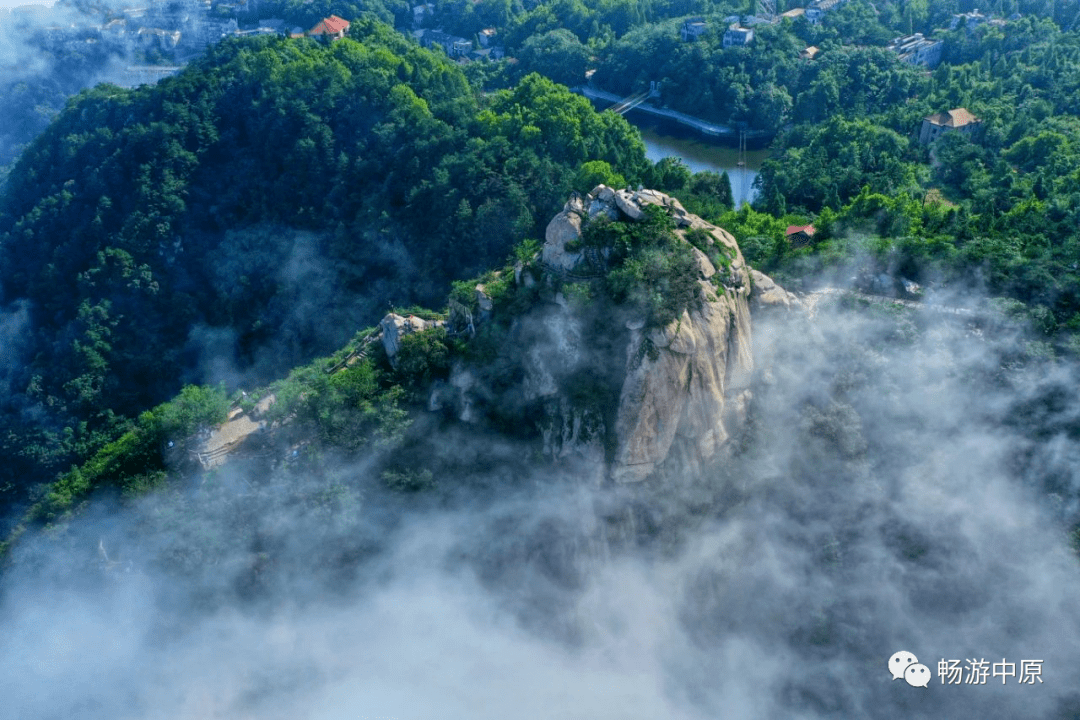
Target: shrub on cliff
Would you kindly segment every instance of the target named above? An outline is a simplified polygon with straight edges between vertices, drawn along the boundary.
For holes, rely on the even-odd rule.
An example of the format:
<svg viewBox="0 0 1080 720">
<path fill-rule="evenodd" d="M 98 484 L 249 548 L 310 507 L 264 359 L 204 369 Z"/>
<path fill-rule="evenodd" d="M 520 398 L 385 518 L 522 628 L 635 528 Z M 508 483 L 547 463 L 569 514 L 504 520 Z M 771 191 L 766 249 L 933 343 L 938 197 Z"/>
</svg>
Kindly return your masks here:
<svg viewBox="0 0 1080 720">
<path fill-rule="evenodd" d="M 677 237 L 670 217 L 658 206 L 650 205 L 645 207 L 646 218 L 640 222 L 618 222 L 599 218 L 587 224 L 581 241 L 587 246 L 611 248 L 610 268 L 606 280 L 607 291 L 614 302 L 638 307 L 645 315 L 649 326 L 665 326 L 680 316 L 684 310 L 694 307 L 701 301 L 701 291 L 697 281 L 698 273 L 691 246 Z"/>
</svg>

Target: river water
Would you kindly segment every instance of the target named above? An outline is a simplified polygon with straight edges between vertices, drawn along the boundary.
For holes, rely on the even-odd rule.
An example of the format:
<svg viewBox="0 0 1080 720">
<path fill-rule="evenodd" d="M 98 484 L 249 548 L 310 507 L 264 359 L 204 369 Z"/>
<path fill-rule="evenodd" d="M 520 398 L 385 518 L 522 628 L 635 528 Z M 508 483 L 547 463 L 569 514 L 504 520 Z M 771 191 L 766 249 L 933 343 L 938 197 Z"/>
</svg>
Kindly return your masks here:
<svg viewBox="0 0 1080 720">
<path fill-rule="evenodd" d="M 659 125 L 642 118 L 640 114 L 630 112 L 627 119 L 639 129 L 646 147 L 646 156 L 650 161 L 655 162 L 665 157 L 676 156 L 682 158 L 692 172 L 711 170 L 718 173 L 726 171 L 729 177 L 736 206 L 753 201 L 757 194 L 752 185 L 764 160 L 768 157 L 769 153 L 766 149 L 745 150 L 745 168 L 738 167 L 739 149 L 717 140 L 710 140 L 693 131 L 685 131 L 667 124 Z"/>
</svg>

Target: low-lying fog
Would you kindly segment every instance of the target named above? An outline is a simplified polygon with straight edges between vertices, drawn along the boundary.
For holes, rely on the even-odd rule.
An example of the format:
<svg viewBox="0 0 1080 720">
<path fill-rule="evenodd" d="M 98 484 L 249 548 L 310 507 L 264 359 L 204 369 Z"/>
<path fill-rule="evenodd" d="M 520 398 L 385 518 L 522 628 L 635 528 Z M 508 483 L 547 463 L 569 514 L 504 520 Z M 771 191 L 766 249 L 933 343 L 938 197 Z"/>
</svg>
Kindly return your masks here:
<svg viewBox="0 0 1080 720">
<path fill-rule="evenodd" d="M 90 513 L 61 536 L 23 546 L 0 603 L 0 699 L 10 718 L 203 718 L 464 718 L 737 718 L 1073 718 L 1080 707 L 1080 564 L 1066 532 L 1077 521 L 1078 411 L 1075 368 L 1032 358 L 1014 329 L 876 312 L 819 309 L 817 317 L 755 318 L 758 375 L 752 427 L 734 455 L 703 480 L 664 487 L 591 488 L 553 471 L 511 478 L 516 449 L 494 438 L 453 434 L 446 451 L 490 460 L 481 480 L 444 475 L 430 497 L 396 499 L 380 491 L 364 467 L 345 466 L 313 478 L 271 479 L 228 468 L 203 484 L 147 498 L 134 511 Z M 1015 675 L 988 675 L 985 684 L 942 684 L 939 660 L 985 661 Z M 912 652 L 933 676 L 925 689 L 892 678 L 887 661 L 897 650 Z M 1041 660 L 1041 682 L 1019 684 L 1024 660 Z M 331 500 L 320 504 L 295 488 L 319 482 Z"/>
</svg>

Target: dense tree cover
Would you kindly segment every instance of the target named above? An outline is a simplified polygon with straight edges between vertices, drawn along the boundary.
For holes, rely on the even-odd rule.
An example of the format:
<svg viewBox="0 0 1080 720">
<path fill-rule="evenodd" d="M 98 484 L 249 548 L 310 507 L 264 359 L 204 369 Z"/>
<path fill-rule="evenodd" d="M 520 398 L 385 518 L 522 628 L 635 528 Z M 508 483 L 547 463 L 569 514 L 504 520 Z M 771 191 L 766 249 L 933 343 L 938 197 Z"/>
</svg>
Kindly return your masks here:
<svg viewBox="0 0 1080 720">
<path fill-rule="evenodd" d="M 642 25 L 657 23 L 670 18 L 707 12 L 731 12 L 740 7 L 747 8 L 746 3 L 727 2 L 715 4 L 707 0 L 599 0 L 587 2 L 580 0 L 555 0 L 530 4 L 530 9 L 514 15 L 507 28 L 506 39 L 509 48 L 516 49 L 532 36 L 560 28 L 568 29 L 582 42 L 598 48 Z"/>
<path fill-rule="evenodd" d="M 978 56 L 979 60 L 956 65 L 945 62 L 932 74 L 921 77 L 894 75 L 874 80 L 866 65 L 852 69 L 862 87 L 838 86 L 832 74 L 824 72 L 812 82 L 814 89 L 795 103 L 797 124 L 776 140 L 777 155 L 766 164 L 761 173 L 762 195 L 768 208 L 780 210 L 773 200 L 780 196 L 803 209 L 816 210 L 827 204 L 835 208 L 852 197 L 864 183 L 881 193 L 897 191 L 899 177 L 920 178 L 929 160 L 934 167 L 933 180 L 944 184 L 954 199 L 961 197 L 976 203 L 975 211 L 1003 212 L 1026 195 L 1025 187 L 1046 194 L 1069 175 L 1071 144 L 1059 145 L 1057 138 L 1075 131 L 1080 42 L 1077 32 L 1060 32 L 1048 21 L 1023 18 L 1007 25 L 1010 50 L 1004 48 L 1002 28 L 984 23 L 970 32 L 962 27 L 946 35 L 946 55 L 956 58 Z M 964 106 L 983 121 L 977 138 L 944 137 L 936 146 L 932 158 L 915 141 L 924 116 Z M 830 98 L 849 98 L 844 120 L 822 125 Z M 834 162 L 846 153 L 843 165 L 860 167 L 858 173 L 847 172 L 848 181 L 834 179 L 835 172 L 819 172 L 820 163 Z M 832 52 L 812 65 L 826 69 Z M 893 131 L 893 141 L 882 144 L 889 131 Z M 866 86 L 876 86 L 879 90 L 866 93 Z M 853 176 L 866 174 L 861 183 Z"/>
<path fill-rule="evenodd" d="M 804 21 L 755 26 L 755 38 L 751 46 L 723 48 L 723 19 L 710 17 L 710 29 L 694 42 L 682 42 L 677 21 L 639 27 L 611 45 L 601 58 L 593 81 L 614 92 L 626 95 L 647 88 L 650 81 L 661 81 L 660 102 L 674 109 L 719 122 L 743 124 L 760 133 L 775 134 L 785 123 L 818 121 L 847 112 L 859 116 L 882 111 L 908 98 L 920 85 L 921 74 L 917 69 L 902 63 L 882 47 L 885 41 L 872 41 L 876 47 L 853 42 L 846 34 L 842 39 L 821 35 L 819 28 L 833 25 L 812 26 Z M 814 62 L 799 61 L 799 52 L 812 41 L 820 44 L 824 53 Z M 827 19 L 830 24 L 840 19 L 842 10 Z M 851 0 L 843 10 L 857 6 L 861 0 Z"/>
<path fill-rule="evenodd" d="M 582 163 L 602 161 L 636 182 L 648 166 L 640 139 L 622 117 L 595 114 L 588 102 L 538 76 L 527 77 L 515 88 L 481 100 L 455 65 L 374 21 L 357 21 L 352 39 L 331 44 L 271 38 L 223 42 L 177 77 L 131 91 L 105 85 L 84 93 L 28 148 L 12 172 L 0 215 L 0 284 L 3 306 L 29 313 L 24 348 L 4 399 L 3 444 L 15 488 L 71 457 L 89 454 L 124 427 L 122 420 L 172 394 L 184 379 L 200 381 L 206 354 L 275 374 L 342 340 L 342 334 L 382 313 L 388 301 L 438 301 L 450 281 L 502 261 L 515 241 L 538 234 L 563 202 Z"/>
<path fill-rule="evenodd" d="M 603 217 L 596 218 L 585 227 L 581 241 L 584 246 L 611 248 L 604 288 L 613 302 L 633 308 L 644 317 L 647 326 L 663 327 L 680 317 L 685 310 L 697 308 L 704 299 L 698 282 L 697 265 L 689 245 L 673 233 L 674 223 L 658 206 L 646 206 L 644 221 L 636 223 L 611 221 Z"/>
<path fill-rule="evenodd" d="M 450 281 L 498 264 L 516 240 L 538 236 L 569 190 L 640 182 L 678 194 L 687 206 L 735 232 L 748 259 L 792 284 L 815 273 L 888 273 L 928 284 L 974 284 L 1022 302 L 1017 311 L 1068 345 L 1080 329 L 1080 286 L 1075 265 L 1080 184 L 1076 110 L 1080 105 L 1080 42 L 1075 31 L 1061 31 L 1062 7 L 1000 27 L 988 24 L 946 32 L 945 63 L 932 75 L 901 63 L 879 45 L 897 33 L 941 27 L 960 8 L 947 1 L 893 4 L 851 0 L 816 27 L 802 20 L 758 27 L 750 48 L 722 48 L 723 15 L 750 8 L 702 3 L 484 2 L 438 4 L 435 22 L 468 37 L 473 23 L 496 26 L 519 63 L 470 65 L 469 74 L 370 19 L 353 24 L 353 40 L 330 45 L 270 38 L 218 45 L 188 71 L 155 87 L 129 91 L 105 85 L 78 97 L 15 167 L 0 213 L 0 300 L 11 316 L 28 316 L 28 334 L 4 399 L 2 444 L 10 461 L 0 482 L 10 498 L 74 458 L 90 458 L 131 429 L 129 418 L 205 373 L 202 356 L 219 345 L 242 368 L 258 362 L 264 375 L 284 371 L 384 309 L 387 300 L 438 302 Z M 574 84 L 592 65 L 599 85 L 627 95 L 661 79 L 662 102 L 685 112 L 777 135 L 773 156 L 761 171 L 758 209 L 731 210 L 730 183 L 716 174 L 692 174 L 674 159 L 648 167 L 639 137 L 621 120 L 529 71 Z M 623 301 L 660 299 L 648 312 L 657 324 L 683 305 L 677 254 L 632 254 L 604 291 Z M 314 397 L 334 397 L 328 411 L 298 389 L 294 410 L 332 435 L 336 425 L 367 430 L 380 412 L 370 377 L 356 377 L 356 387 L 320 389 Z M 929 151 L 914 140 L 922 116 L 963 105 L 984 120 L 975 138 L 946 135 Z M 444 372 L 452 341 L 432 335 L 409 342 L 401 393 Z M 407 5 L 291 4 L 273 6 L 301 26 L 332 12 L 352 18 L 366 12 L 406 25 Z M 819 228 L 813 246 L 792 251 L 782 230 L 813 220 Z M 694 43 L 679 40 L 679 22 L 689 13 L 705 13 L 711 29 Z M 503 339 L 496 322 L 467 351 L 479 358 Z M 824 50 L 814 62 L 799 62 L 798 51 L 811 42 Z M 518 84 L 485 97 L 474 90 L 519 79 Z M 342 415 L 332 408 L 340 397 L 362 405 Z"/>
<path fill-rule="evenodd" d="M 172 496 L 189 477 L 202 472 L 193 459 L 205 432 L 223 422 L 230 407 L 252 412 L 256 401 L 272 394 L 276 401 L 269 405 L 262 418 L 276 430 L 271 452 L 281 453 L 292 443 L 302 450 L 306 474 L 317 475 L 286 493 L 294 500 L 315 502 L 333 487 L 333 495 L 347 491 L 316 472 L 325 466 L 319 458 L 330 452 L 337 458 L 359 451 L 386 447 L 399 443 L 412 422 L 402 404 L 405 395 L 399 381 L 418 381 L 415 369 L 393 371 L 380 347 L 367 342 L 376 329 L 370 328 L 357 334 L 353 340 L 334 354 L 309 363 L 248 397 L 236 392 L 231 403 L 222 387 L 185 386 L 177 396 L 125 423 L 123 433 L 43 488 L 42 498 L 32 505 L 0 544 L 0 560 L 25 532 L 41 528 L 60 529 L 92 503 L 110 500 L 128 505 L 151 492 L 179 501 L 183 498 Z M 396 489 L 412 489 L 418 479 L 402 468 L 392 469 L 386 483 Z M 301 459 L 300 450 L 286 453 L 290 463 Z M 179 545 L 190 546 L 194 538 L 182 538 Z M 405 339 L 424 340 L 424 332 Z M 217 501 L 235 499 L 227 495 L 213 497 Z M 204 479 L 203 485 L 212 485 L 212 479 Z"/>
<path fill-rule="evenodd" d="M 601 217 L 589 222 L 579 244 L 608 251 L 593 254 L 602 264 L 588 281 L 516 282 L 515 274 L 542 276 L 537 241 L 525 241 L 513 250 L 514 264 L 453 285 L 449 313 L 433 313 L 416 307 L 401 311 L 443 321 L 443 325 L 402 336 L 392 363 L 374 327 L 362 331 L 337 352 L 291 371 L 287 376 L 249 394 L 237 392 L 230 403 L 223 388 L 186 386 L 174 399 L 119 425 L 117 436 L 44 488 L 41 499 L 31 506 L 0 547 L 0 557 L 29 528 L 62 527 L 92 501 L 110 496 L 124 503 L 152 491 L 168 494 L 188 477 L 202 472 L 192 458 L 199 450 L 203 432 L 223 422 L 230 407 L 250 413 L 263 404 L 259 417 L 269 426 L 259 457 L 278 457 L 269 466 L 300 461 L 315 476 L 327 470 L 326 458 L 348 459 L 363 451 L 367 460 L 385 467 L 381 478 L 392 491 L 414 491 L 431 486 L 434 477 L 421 458 L 408 459 L 399 447 L 409 443 L 410 411 L 427 407 L 433 381 L 445 379 L 452 361 L 472 362 L 475 373 L 488 374 L 492 388 L 518 394 L 510 385 L 530 340 L 512 329 L 519 317 L 553 304 L 559 292 L 597 321 L 600 333 L 612 333 L 607 318 L 615 307 L 629 310 L 652 326 L 664 326 L 704 300 L 690 245 L 675 234 L 673 220 L 658 206 L 648 206 L 643 222 L 614 222 Z M 491 402 L 484 417 L 492 423 L 507 415 L 519 434 L 534 430 L 516 416 L 514 403 Z M 477 288 L 481 288 L 492 305 L 485 314 L 479 306 Z M 720 264 L 726 259 L 714 248 L 701 245 Z M 577 390 L 595 386 L 594 377 L 578 382 Z M 471 313 L 465 324 L 462 313 Z"/>
<path fill-rule="evenodd" d="M 584 76 L 590 60 L 589 50 L 567 29 L 558 29 L 531 36 L 523 42 L 516 56 L 522 70 L 539 72 L 555 81 L 568 85 L 578 84 Z"/>
<path fill-rule="evenodd" d="M 869 233 L 874 239 L 876 266 L 922 282 L 977 285 L 992 294 L 1008 296 L 1026 305 L 1036 327 L 1070 347 L 1080 326 L 1080 282 L 1076 228 L 1080 222 L 1080 155 L 1077 150 L 1080 73 L 1080 32 L 1062 32 L 1050 21 L 1024 17 L 1003 27 L 984 24 L 946 34 L 946 56 L 962 64 L 945 63 L 910 87 L 908 97 L 888 98 L 862 115 L 795 125 L 776 140 L 775 154 L 761 169 L 758 208 L 774 215 L 819 213 L 819 223 L 837 229 L 820 237 L 813 248 L 790 254 L 781 244 L 769 242 L 755 259 L 796 276 L 815 267 L 849 265 L 865 249 L 852 239 Z M 916 140 L 924 116 L 958 107 L 965 107 L 982 121 L 974 136 L 948 132 L 927 149 Z"/>
<path fill-rule="evenodd" d="M 867 120 L 848 120 L 835 116 L 825 123 L 797 125 L 781 142 L 788 148 L 777 158 L 767 161 L 761 172 L 761 195 L 764 206 L 781 215 L 787 206 L 818 209 L 822 204 L 840 205 L 840 199 L 850 199 L 865 185 L 888 194 L 905 192 L 918 193 L 920 176 L 926 175 L 919 165 L 906 159 L 915 160 L 911 140 L 906 136 Z"/>
<path fill-rule="evenodd" d="M 94 492 L 110 492 L 130 498 L 138 496 L 161 484 L 166 478 L 165 450 L 168 439 L 175 438 L 181 442 L 200 428 L 213 426 L 225 420 L 229 402 L 223 388 L 185 386 L 175 398 L 151 410 L 141 413 L 136 420 L 125 423 L 122 434 L 96 451 L 87 461 L 63 474 L 47 487 L 43 497 L 29 509 L 23 520 L 0 545 L 0 556 L 4 555 L 11 545 L 28 527 L 53 524 L 61 521 L 82 509 Z"/>
<path fill-rule="evenodd" d="M 0 180 L 23 148 L 44 130 L 72 95 L 109 74 L 111 64 L 127 53 L 122 44 L 106 42 L 70 42 L 61 44 L 47 42 L 42 32 L 7 23 L 0 25 L 0 73 Z"/>
<path fill-rule="evenodd" d="M 877 294 L 904 294 L 903 280 L 914 281 L 933 291 L 962 291 L 971 287 L 995 297 L 990 308 L 1051 340 L 1049 347 L 1072 355 L 1080 351 L 1080 318 L 1077 314 L 1080 285 L 1074 266 L 1080 250 L 1075 234 L 1034 246 L 1032 237 L 1013 232 L 976 234 L 971 231 L 971 218 L 965 209 L 932 192 L 921 198 L 875 193 L 866 188 L 838 210 L 827 207 L 815 216 L 799 213 L 778 216 L 753 210 L 750 206 L 715 216 L 714 221 L 733 232 L 748 260 L 792 289 L 811 289 L 818 283 L 851 286 Z M 803 225 L 813 221 L 817 230 L 812 245 L 795 249 L 786 241 L 785 227 Z M 1022 211 L 1041 219 L 1040 207 L 1028 205 Z"/>
<path fill-rule="evenodd" d="M 404 0 L 263 0 L 257 4 L 241 6 L 237 13 L 238 22 L 244 26 L 256 26 L 259 20 L 267 18 L 278 18 L 284 20 L 288 29 L 298 27 L 305 31 L 313 27 L 321 20 L 332 15 L 350 19 L 367 16 L 387 24 L 400 25 L 412 20 L 411 4 Z"/>
</svg>

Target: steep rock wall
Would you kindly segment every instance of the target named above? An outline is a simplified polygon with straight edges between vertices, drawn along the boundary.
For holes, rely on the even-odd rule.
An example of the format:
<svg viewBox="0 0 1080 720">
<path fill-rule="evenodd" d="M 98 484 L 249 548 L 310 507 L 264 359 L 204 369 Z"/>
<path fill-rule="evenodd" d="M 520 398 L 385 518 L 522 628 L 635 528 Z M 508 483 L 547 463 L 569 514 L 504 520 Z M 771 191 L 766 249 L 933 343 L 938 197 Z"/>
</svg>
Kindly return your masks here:
<svg viewBox="0 0 1080 720">
<path fill-rule="evenodd" d="M 614 190 L 601 185 L 585 196 L 574 194 L 548 225 L 543 246 L 531 263 L 519 264 L 514 273 L 515 286 L 545 290 L 543 302 L 511 321 L 497 359 L 481 363 L 457 362 L 448 380 L 433 389 L 429 409 L 454 413 L 461 422 L 482 423 L 497 416 L 505 428 L 506 417 L 515 418 L 537 431 L 545 455 L 591 481 L 629 483 L 699 474 L 709 463 L 718 460 L 745 422 L 750 396 L 749 385 L 753 369 L 751 307 L 788 307 L 798 301 L 764 275 L 749 269 L 732 235 L 686 211 L 676 199 L 654 190 Z M 701 302 L 694 302 L 666 327 L 648 327 L 644 310 L 622 305 L 584 306 L 559 290 L 590 283 L 602 287 L 613 251 L 582 241 L 583 229 L 599 217 L 630 223 L 646 219 L 648 204 L 663 207 L 674 221 L 676 235 L 692 253 Z M 386 334 L 423 330 L 400 321 L 383 323 Z M 470 335 L 477 330 L 455 317 L 452 307 L 450 327 L 467 327 Z"/>
<path fill-rule="evenodd" d="M 675 221 L 678 234 L 685 239 L 687 230 L 704 231 L 709 245 L 716 244 L 731 263 L 718 271 L 705 254 L 694 248 L 704 302 L 661 329 L 645 329 L 644 318 L 625 321 L 628 338 L 624 376 L 615 416 L 614 451 L 608 459 L 607 476 L 615 482 L 639 482 L 652 476 L 694 473 L 716 457 L 745 420 L 752 368 L 750 298 L 752 284 L 750 271 L 732 235 L 687 212 L 676 199 L 653 190 L 615 190 L 600 186 L 584 198 L 574 196 L 548 226 L 541 259 L 548 270 L 565 277 L 587 277 L 596 272 L 596 262 L 583 251 L 566 248 L 578 239 L 585 221 L 601 215 L 633 222 L 644 218 L 643 206 L 652 204 L 667 208 Z"/>
</svg>

